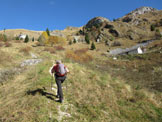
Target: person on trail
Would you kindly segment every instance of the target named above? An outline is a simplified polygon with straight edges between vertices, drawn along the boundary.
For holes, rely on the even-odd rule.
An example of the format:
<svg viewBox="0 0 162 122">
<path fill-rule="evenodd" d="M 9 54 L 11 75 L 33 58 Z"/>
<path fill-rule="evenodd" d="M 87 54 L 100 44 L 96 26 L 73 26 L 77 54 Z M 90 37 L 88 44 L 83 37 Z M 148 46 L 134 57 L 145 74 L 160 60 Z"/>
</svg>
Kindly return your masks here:
<svg viewBox="0 0 162 122">
<path fill-rule="evenodd" d="M 63 101 L 63 93 L 61 84 L 65 81 L 67 73 L 69 72 L 66 66 L 63 64 L 62 63 L 60 60 L 57 60 L 55 65 L 53 67 L 51 71 L 52 75 L 54 72 L 55 79 L 57 86 L 57 93 L 56 97 L 60 98 L 59 99 L 58 102 L 62 103 Z"/>
</svg>

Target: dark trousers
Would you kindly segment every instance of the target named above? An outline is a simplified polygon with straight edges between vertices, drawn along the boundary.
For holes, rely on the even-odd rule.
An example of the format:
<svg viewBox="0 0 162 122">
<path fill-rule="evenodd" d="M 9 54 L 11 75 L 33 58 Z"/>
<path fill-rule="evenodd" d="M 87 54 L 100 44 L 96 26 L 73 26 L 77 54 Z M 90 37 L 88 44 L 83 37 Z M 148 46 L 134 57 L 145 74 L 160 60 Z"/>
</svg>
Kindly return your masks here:
<svg viewBox="0 0 162 122">
<path fill-rule="evenodd" d="M 63 94 L 62 87 L 61 83 L 62 84 L 66 78 L 66 76 L 62 76 L 62 77 L 55 75 L 55 78 L 57 86 L 57 95 L 58 95 L 60 100 L 64 99 L 63 98 Z"/>
</svg>

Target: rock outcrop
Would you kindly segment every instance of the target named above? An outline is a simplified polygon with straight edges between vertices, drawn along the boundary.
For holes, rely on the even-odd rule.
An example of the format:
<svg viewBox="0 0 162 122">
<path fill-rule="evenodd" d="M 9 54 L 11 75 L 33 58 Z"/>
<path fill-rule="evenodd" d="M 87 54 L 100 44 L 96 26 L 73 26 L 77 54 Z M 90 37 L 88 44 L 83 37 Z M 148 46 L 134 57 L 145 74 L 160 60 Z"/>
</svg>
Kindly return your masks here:
<svg viewBox="0 0 162 122">
<path fill-rule="evenodd" d="M 137 25 L 142 21 L 144 20 L 140 20 L 140 19 L 136 17 L 139 15 L 145 14 L 146 13 L 158 11 L 157 9 L 150 7 L 141 7 L 139 8 L 138 8 L 124 16 L 124 17 L 121 18 L 122 21 L 125 22 L 129 23 L 130 21 L 133 25 Z"/>
<path fill-rule="evenodd" d="M 101 25 L 101 24 L 110 22 L 107 18 L 101 17 L 96 17 L 92 19 L 85 25 L 85 28 L 92 28 L 94 25 L 96 27 Z"/>
</svg>

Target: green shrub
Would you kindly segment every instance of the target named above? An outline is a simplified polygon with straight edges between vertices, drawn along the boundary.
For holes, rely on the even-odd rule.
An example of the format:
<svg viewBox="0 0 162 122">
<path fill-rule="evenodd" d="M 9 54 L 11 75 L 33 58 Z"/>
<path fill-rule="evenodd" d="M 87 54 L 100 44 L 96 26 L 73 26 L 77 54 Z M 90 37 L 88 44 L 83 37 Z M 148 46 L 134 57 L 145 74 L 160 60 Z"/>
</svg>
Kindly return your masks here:
<svg viewBox="0 0 162 122">
<path fill-rule="evenodd" d="M 73 41 L 73 43 L 76 43 L 77 42 L 75 38 Z"/>
<path fill-rule="evenodd" d="M 162 36 L 159 29 L 156 29 L 155 32 L 156 39 L 161 39 Z"/>
<path fill-rule="evenodd" d="M 34 40 L 34 36 L 32 39 L 33 43 L 35 39 Z"/>
<path fill-rule="evenodd" d="M 150 28 L 152 32 L 153 31 L 155 30 L 155 25 L 153 23 Z"/>
<path fill-rule="evenodd" d="M 15 40 L 20 40 L 18 36 L 17 37 L 16 35 Z"/>
<path fill-rule="evenodd" d="M 72 41 L 70 39 L 69 44 L 70 45 L 72 45 Z"/>
<path fill-rule="evenodd" d="M 114 39 L 114 37 L 112 35 L 110 38 L 110 41 L 113 41 Z"/>
<path fill-rule="evenodd" d="M 46 31 L 48 35 L 49 37 L 50 35 L 50 33 L 48 28 L 47 27 Z"/>
</svg>

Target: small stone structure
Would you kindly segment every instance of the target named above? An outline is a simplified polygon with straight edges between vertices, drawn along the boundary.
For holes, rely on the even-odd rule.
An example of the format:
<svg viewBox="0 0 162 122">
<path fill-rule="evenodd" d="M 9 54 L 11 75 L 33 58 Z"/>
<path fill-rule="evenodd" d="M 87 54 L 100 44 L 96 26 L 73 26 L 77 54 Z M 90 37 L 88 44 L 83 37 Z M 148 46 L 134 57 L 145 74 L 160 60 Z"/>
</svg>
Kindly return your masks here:
<svg viewBox="0 0 162 122">
<path fill-rule="evenodd" d="M 149 40 L 143 43 L 140 43 L 132 47 L 123 49 L 119 48 L 112 50 L 108 53 L 111 55 L 120 55 L 133 54 L 140 54 L 144 53 L 142 49 L 141 48 L 141 47 L 145 47 L 146 46 L 150 43 L 154 41 L 155 40 Z"/>
<path fill-rule="evenodd" d="M 25 39 L 27 35 L 23 34 L 20 34 L 19 37 L 20 41 L 22 38 L 24 40 Z"/>
</svg>

